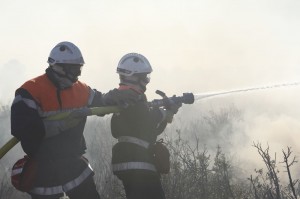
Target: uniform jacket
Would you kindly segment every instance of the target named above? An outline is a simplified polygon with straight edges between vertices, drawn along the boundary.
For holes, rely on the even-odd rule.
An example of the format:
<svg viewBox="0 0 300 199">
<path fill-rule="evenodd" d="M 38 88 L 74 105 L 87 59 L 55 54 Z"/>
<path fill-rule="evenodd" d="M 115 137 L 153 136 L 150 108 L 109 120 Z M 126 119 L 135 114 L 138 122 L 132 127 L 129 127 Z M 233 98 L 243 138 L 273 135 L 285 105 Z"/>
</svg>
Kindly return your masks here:
<svg viewBox="0 0 300 199">
<path fill-rule="evenodd" d="M 157 136 L 161 134 L 165 128 L 167 123 L 163 119 L 162 111 L 158 108 L 150 108 L 147 103 L 145 95 L 145 101 L 137 104 L 137 105 L 130 107 L 116 114 L 113 114 L 111 121 L 111 131 L 113 136 L 120 141 L 113 147 L 112 152 L 112 164 L 114 173 L 117 174 L 124 172 L 135 170 L 146 170 L 155 172 L 153 155 L 150 150 L 152 145 L 156 142 Z M 148 148 L 139 144 L 126 141 L 124 142 L 121 138 L 128 138 L 129 137 L 140 142 L 149 144 Z"/>
<path fill-rule="evenodd" d="M 53 195 L 68 191 L 79 185 L 84 180 L 94 173 L 86 160 L 81 156 L 85 153 L 86 147 L 85 140 L 83 134 L 84 128 L 86 121 L 86 116 L 80 119 L 70 126 L 68 121 L 47 121 L 45 118 L 54 114 L 72 110 L 80 110 L 87 107 L 96 106 L 103 106 L 104 102 L 101 93 L 92 89 L 84 83 L 77 81 L 72 87 L 61 90 L 51 81 L 48 74 L 44 74 L 26 82 L 15 92 L 15 97 L 11 109 L 11 134 L 20 140 L 23 150 L 29 157 L 34 158 L 38 165 L 38 169 L 34 187 L 31 192 L 32 194 L 43 195 Z"/>
</svg>

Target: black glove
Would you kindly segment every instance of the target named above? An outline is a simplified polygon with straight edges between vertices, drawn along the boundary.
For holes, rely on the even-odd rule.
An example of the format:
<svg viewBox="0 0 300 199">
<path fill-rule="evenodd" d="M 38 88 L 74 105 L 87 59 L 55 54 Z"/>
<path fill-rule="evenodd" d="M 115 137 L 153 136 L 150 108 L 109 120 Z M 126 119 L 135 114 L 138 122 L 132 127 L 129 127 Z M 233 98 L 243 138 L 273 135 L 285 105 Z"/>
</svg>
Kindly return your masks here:
<svg viewBox="0 0 300 199">
<path fill-rule="evenodd" d="M 116 105 L 125 108 L 131 105 L 133 105 L 137 103 L 141 98 L 141 97 L 138 93 L 131 89 L 122 90 L 116 89 L 112 89 L 114 90 L 111 90 L 103 96 L 105 104 L 110 105 Z"/>
<path fill-rule="evenodd" d="M 181 102 L 177 102 L 177 103 L 172 100 L 172 98 L 168 98 L 168 100 L 167 104 L 166 109 L 169 110 L 174 114 L 176 114 L 181 106 L 182 106 L 182 103 Z M 176 97 L 175 95 L 172 97 Z"/>
</svg>

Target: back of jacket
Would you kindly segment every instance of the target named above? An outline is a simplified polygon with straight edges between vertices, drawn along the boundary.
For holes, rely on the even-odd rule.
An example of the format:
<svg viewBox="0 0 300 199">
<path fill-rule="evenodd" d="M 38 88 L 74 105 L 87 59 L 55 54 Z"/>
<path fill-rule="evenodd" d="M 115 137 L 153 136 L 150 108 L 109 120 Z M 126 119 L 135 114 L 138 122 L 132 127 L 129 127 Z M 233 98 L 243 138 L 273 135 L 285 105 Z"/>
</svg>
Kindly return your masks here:
<svg viewBox="0 0 300 199">
<path fill-rule="evenodd" d="M 111 121 L 111 130 L 113 137 L 117 138 L 117 139 L 123 136 L 127 136 L 137 138 L 151 145 L 156 141 L 158 135 L 162 133 L 166 125 L 166 123 L 162 121 L 162 115 L 161 111 L 157 108 L 151 108 L 147 105 L 147 101 L 128 108 L 124 110 L 120 113 L 113 115 Z M 112 156 L 112 162 L 113 164 L 129 162 L 144 162 L 153 163 L 153 156 L 150 151 L 146 148 L 129 142 L 119 142 L 113 147 Z"/>
<path fill-rule="evenodd" d="M 11 109 L 11 132 L 16 138 L 20 140 L 24 152 L 33 160 L 38 164 L 35 173 L 33 188 L 30 190 L 30 194 L 56 197 L 59 194 L 69 191 L 78 186 L 94 173 L 87 160 L 81 155 L 85 153 L 86 146 L 83 132 L 87 117 L 83 115 L 74 119 L 71 117 L 61 120 L 47 120 L 47 117 L 64 112 L 70 112 L 86 110 L 87 107 L 98 106 L 103 106 L 103 94 L 92 89 L 85 84 L 79 81 L 75 82 L 71 87 L 64 89 L 57 88 L 46 74 L 45 74 L 26 82 L 16 91 L 14 100 Z"/>
<path fill-rule="evenodd" d="M 29 155 L 33 155 L 37 158 L 41 159 L 45 158 L 50 159 L 62 158 L 72 156 L 79 156 L 84 153 L 86 147 L 83 135 L 84 126 L 86 121 L 86 117 L 82 118 L 77 124 L 70 128 L 64 128 L 64 121 L 45 121 L 43 118 L 66 111 L 74 110 L 83 108 L 87 106 L 89 101 L 90 91 L 89 87 L 78 81 L 70 88 L 59 91 L 45 75 L 42 75 L 23 84 L 16 92 L 16 96 L 12 106 L 11 120 L 12 134 L 20 140 L 24 150 Z"/>
</svg>

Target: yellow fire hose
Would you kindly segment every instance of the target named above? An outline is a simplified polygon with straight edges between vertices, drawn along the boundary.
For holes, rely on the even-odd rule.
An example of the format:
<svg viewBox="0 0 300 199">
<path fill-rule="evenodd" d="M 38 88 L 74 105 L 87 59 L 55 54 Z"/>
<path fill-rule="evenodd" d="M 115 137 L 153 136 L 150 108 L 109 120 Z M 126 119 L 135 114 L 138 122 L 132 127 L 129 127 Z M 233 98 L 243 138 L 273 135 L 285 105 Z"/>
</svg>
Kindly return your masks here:
<svg viewBox="0 0 300 199">
<path fill-rule="evenodd" d="M 164 103 L 171 101 L 175 102 L 176 103 L 193 104 L 194 102 L 194 95 L 191 93 L 185 93 L 184 92 L 182 96 L 175 96 L 168 98 L 166 96 L 162 91 L 157 90 L 156 93 L 160 95 L 160 96 L 164 98 L 159 100 L 154 100 L 151 102 L 149 102 L 149 106 L 154 107 L 158 107 L 167 105 Z M 104 107 L 100 107 L 88 108 L 80 110 L 81 114 L 84 113 L 83 115 L 89 116 L 92 115 L 103 115 L 112 113 L 116 113 L 121 111 L 121 108 L 114 106 L 108 106 Z M 18 140 L 14 137 L 13 137 L 2 147 L 0 149 L 0 159 L 11 149 L 18 143 Z M 70 111 L 68 112 L 64 112 L 47 117 L 45 120 L 62 120 L 66 118 L 71 114 L 74 113 L 76 114 L 76 109 L 74 112 Z M 170 121 L 172 120 L 170 117 Z M 167 98 L 168 100 L 165 99 Z"/>
<path fill-rule="evenodd" d="M 3 144 L 5 145 L 1 147 L 0 152 L 0 159 L 11 149 L 20 141 L 16 138 L 15 137 L 11 138 L 6 144 Z"/>
<path fill-rule="evenodd" d="M 120 112 L 121 109 L 119 107 L 113 106 L 108 106 L 106 107 L 101 107 L 87 108 L 83 111 L 85 112 L 87 116 L 94 115 L 103 115 L 107 114 Z M 17 144 L 19 141 L 17 138 L 13 137 L 5 144 L 0 148 L 0 159 Z M 72 112 L 65 112 L 54 115 L 50 116 L 51 117 L 46 118 L 46 120 L 61 120 L 69 116 Z"/>
</svg>

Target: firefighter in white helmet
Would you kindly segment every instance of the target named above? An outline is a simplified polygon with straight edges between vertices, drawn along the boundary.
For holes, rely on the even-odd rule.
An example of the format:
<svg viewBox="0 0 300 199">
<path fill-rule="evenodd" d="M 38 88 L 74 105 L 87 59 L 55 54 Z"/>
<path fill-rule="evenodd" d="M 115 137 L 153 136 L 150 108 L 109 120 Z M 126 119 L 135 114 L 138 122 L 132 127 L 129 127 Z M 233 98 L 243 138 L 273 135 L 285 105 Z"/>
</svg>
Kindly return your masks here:
<svg viewBox="0 0 300 199">
<path fill-rule="evenodd" d="M 143 55 L 135 53 L 129 53 L 122 57 L 118 64 L 117 71 L 120 77 L 119 90 L 133 90 L 137 93 L 142 95 L 143 100 L 135 105 L 119 113 L 112 116 L 111 123 L 111 129 L 112 135 L 119 141 L 113 146 L 112 153 L 112 166 L 113 172 L 123 183 L 127 199 L 164 199 L 165 195 L 161 184 L 160 177 L 161 173 L 155 160 L 155 156 L 153 148 L 158 136 L 163 132 L 168 122 L 166 115 L 174 115 L 182 104 L 172 104 L 167 108 L 149 107 L 145 93 L 146 87 L 150 80 L 150 75 L 152 68 L 148 60 Z"/>
<path fill-rule="evenodd" d="M 48 61 L 49 65 L 45 73 L 24 83 L 21 87 L 16 90 L 15 97 L 11 109 L 11 132 L 21 143 L 23 149 L 27 156 L 27 162 L 24 167 L 23 170 L 13 171 L 12 178 L 16 177 L 18 172 L 22 171 L 23 178 L 19 179 L 16 184 L 16 188 L 22 191 L 30 194 L 33 199 L 57 199 L 64 196 L 74 199 L 99 199 L 100 197 L 96 189 L 93 177 L 94 173 L 88 161 L 84 156 L 86 148 L 85 140 L 83 133 L 87 117 L 83 111 L 88 107 L 95 107 L 111 105 L 126 106 L 133 104 L 139 99 L 139 94 L 129 90 L 122 90 L 114 89 L 105 94 L 91 88 L 84 83 L 78 80 L 84 63 L 83 57 L 78 47 L 70 42 L 60 42 L 52 50 L 49 56 Z M 76 114 L 71 114 L 68 118 L 61 120 L 46 120 L 50 115 L 69 111 L 76 112 Z"/>
</svg>

